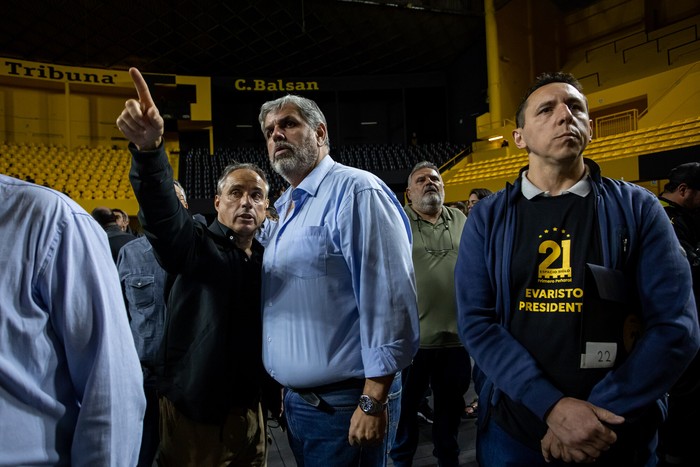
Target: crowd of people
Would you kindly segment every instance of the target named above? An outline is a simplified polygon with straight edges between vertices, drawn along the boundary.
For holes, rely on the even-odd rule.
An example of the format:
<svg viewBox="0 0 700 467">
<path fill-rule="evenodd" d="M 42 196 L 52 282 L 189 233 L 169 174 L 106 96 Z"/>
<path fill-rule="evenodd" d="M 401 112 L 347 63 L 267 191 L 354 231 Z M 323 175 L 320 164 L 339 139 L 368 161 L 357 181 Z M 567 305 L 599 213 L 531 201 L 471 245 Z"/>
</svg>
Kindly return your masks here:
<svg viewBox="0 0 700 467">
<path fill-rule="evenodd" d="M 517 109 L 513 143 L 528 153 L 528 163 L 514 183 L 495 193 L 477 187 L 462 201 L 448 206 L 440 170 L 430 160 L 418 163 L 407 178 L 406 205 L 374 174 L 334 162 L 325 116 L 313 100 L 291 94 L 262 104 L 258 118 L 271 166 L 290 185 L 271 206 L 266 172 L 252 163 L 236 163 L 225 168 L 216 185 L 214 221 L 189 213 L 186 194 L 174 177 L 164 147 L 164 121 L 139 70 L 129 70 L 138 96 L 128 100 L 117 122 L 132 155 L 130 178 L 140 209 L 137 217 L 144 235 L 135 237 L 125 212 L 101 207 L 89 214 L 65 196 L 50 189 L 0 175 L 0 262 L 3 266 L 0 359 L 0 465 L 263 466 L 267 461 L 266 421 L 270 416 L 284 426 L 297 466 L 411 466 L 418 446 L 418 414 L 428 392 L 433 406 L 432 451 L 440 466 L 459 466 L 458 430 L 463 417 L 477 418 L 476 458 L 480 466 L 537 466 L 588 463 L 605 466 L 699 465 L 693 423 L 700 404 L 700 333 L 697 307 L 700 261 L 700 162 L 674 167 L 659 199 L 637 185 L 604 177 L 596 163 L 582 156 L 593 135 L 586 97 L 574 76 L 559 72 L 540 75 Z M 463 398 L 472 383 L 479 397 L 469 405 Z"/>
</svg>

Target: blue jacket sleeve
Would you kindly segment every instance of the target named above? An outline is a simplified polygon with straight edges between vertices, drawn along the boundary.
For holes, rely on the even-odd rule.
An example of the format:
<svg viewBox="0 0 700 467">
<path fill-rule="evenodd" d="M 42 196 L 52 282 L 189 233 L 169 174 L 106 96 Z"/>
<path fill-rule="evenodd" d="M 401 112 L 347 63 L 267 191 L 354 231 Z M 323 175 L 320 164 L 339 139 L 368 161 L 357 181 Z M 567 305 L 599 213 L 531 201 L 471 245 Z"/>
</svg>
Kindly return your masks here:
<svg viewBox="0 0 700 467">
<path fill-rule="evenodd" d="M 547 412 L 563 395 L 544 375 L 531 355 L 511 334 L 506 326 L 510 292 L 508 286 L 511 239 L 504 224 L 506 220 L 496 217 L 493 205 L 504 201 L 505 192 L 500 193 L 481 201 L 471 212 L 463 231 L 455 271 L 455 287 L 457 291 L 458 323 L 460 338 L 486 379 L 486 384 L 480 396 L 485 397 L 492 392 L 492 401 L 496 400 L 501 390 L 512 399 L 523 404 L 543 419 Z M 484 400 L 482 406 L 488 410 Z"/>
<path fill-rule="evenodd" d="M 700 343 L 696 305 L 693 297 L 689 264 L 660 204 L 650 193 L 637 186 L 629 186 L 631 198 L 620 216 L 609 215 L 607 221 L 611 232 L 622 231 L 620 221 L 623 220 L 629 235 L 628 264 L 622 266 L 634 284 L 639 301 L 643 327 L 641 335 L 629 357 L 619 368 L 609 373 L 594 388 L 589 398 L 589 402 L 625 416 L 651 404 L 669 390 L 696 354 Z M 606 206 L 606 212 L 615 213 L 615 206 Z"/>
</svg>

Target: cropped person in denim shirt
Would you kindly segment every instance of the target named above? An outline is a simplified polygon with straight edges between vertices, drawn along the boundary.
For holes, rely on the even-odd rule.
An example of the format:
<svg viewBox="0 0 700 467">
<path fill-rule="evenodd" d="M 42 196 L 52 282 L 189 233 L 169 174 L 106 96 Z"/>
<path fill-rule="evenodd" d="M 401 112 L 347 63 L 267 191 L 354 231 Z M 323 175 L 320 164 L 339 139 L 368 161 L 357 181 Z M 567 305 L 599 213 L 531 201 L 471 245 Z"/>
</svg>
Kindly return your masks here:
<svg viewBox="0 0 700 467">
<path fill-rule="evenodd" d="M 159 442 L 159 412 L 154 369 L 155 359 L 162 339 L 165 321 L 166 307 L 164 292 L 166 287 L 167 274 L 158 263 L 150 243 L 146 237 L 142 236 L 128 243 L 121 248 L 117 262 L 117 266 L 127 308 L 132 333 L 144 375 L 144 388 L 147 404 L 138 466 L 151 466 L 155 457 Z M 182 206 L 188 207 L 184 190 L 178 181 L 174 181 L 174 187 Z"/>
</svg>

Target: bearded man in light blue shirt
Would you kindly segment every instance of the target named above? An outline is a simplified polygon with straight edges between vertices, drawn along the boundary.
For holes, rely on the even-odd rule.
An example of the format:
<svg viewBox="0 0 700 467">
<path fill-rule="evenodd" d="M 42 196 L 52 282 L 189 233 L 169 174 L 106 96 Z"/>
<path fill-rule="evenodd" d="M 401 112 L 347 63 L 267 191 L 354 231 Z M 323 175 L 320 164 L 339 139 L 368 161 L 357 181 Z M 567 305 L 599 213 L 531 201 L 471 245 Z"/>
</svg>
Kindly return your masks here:
<svg viewBox="0 0 700 467">
<path fill-rule="evenodd" d="M 396 197 L 383 182 L 370 173 L 338 164 L 330 157 L 326 119 L 314 101 L 297 96 L 289 95 L 262 105 L 259 119 L 273 169 L 285 178 L 291 186 L 275 203 L 281 219 L 265 251 L 263 266 L 263 355 L 265 366 L 270 375 L 286 387 L 284 399 L 290 445 L 298 464 L 307 466 L 384 465 L 395 434 L 400 407 L 400 371 L 410 363 L 418 347 L 418 321 L 415 280 L 411 252 L 411 229 L 407 218 Z"/>
</svg>

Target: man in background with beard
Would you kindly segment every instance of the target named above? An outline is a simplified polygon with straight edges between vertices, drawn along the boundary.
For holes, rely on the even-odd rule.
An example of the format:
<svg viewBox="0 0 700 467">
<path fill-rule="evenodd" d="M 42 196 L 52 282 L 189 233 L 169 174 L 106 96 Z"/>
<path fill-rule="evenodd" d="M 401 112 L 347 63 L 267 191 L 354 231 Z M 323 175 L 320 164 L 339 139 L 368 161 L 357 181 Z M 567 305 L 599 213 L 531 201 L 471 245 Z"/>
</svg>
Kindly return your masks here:
<svg viewBox="0 0 700 467">
<path fill-rule="evenodd" d="M 415 283 L 411 252 L 411 230 L 407 217 L 393 192 L 380 180 L 370 173 L 336 163 L 330 156 L 326 119 L 314 101 L 289 95 L 262 105 L 259 117 L 271 164 L 291 185 L 275 204 L 280 217 L 278 226 L 270 238 L 263 261 L 263 360 L 268 373 L 285 387 L 284 406 L 289 428 L 288 438 L 298 465 L 315 466 L 386 465 L 388 452 L 395 436 L 401 389 L 400 371 L 409 364 L 418 347 L 418 320 Z"/>
<path fill-rule="evenodd" d="M 469 355 L 461 343 L 457 331 L 457 314 L 454 273 L 461 234 L 467 218 L 459 209 L 444 206 L 444 185 L 438 167 L 431 162 L 423 161 L 415 165 L 408 178 L 407 196 L 410 204 L 405 207 L 414 236 L 412 256 L 416 275 L 420 329 L 420 347 L 412 363 L 402 374 L 403 385 L 401 414 L 395 445 L 390 453 L 395 467 L 410 467 L 418 445 L 419 434 L 417 412 L 426 391 L 432 387 L 434 411 L 432 429 L 434 449 L 433 453 L 442 467 L 457 467 L 459 463 L 458 431 L 464 409 L 464 395 L 469 388 L 471 368 Z"/>
</svg>

